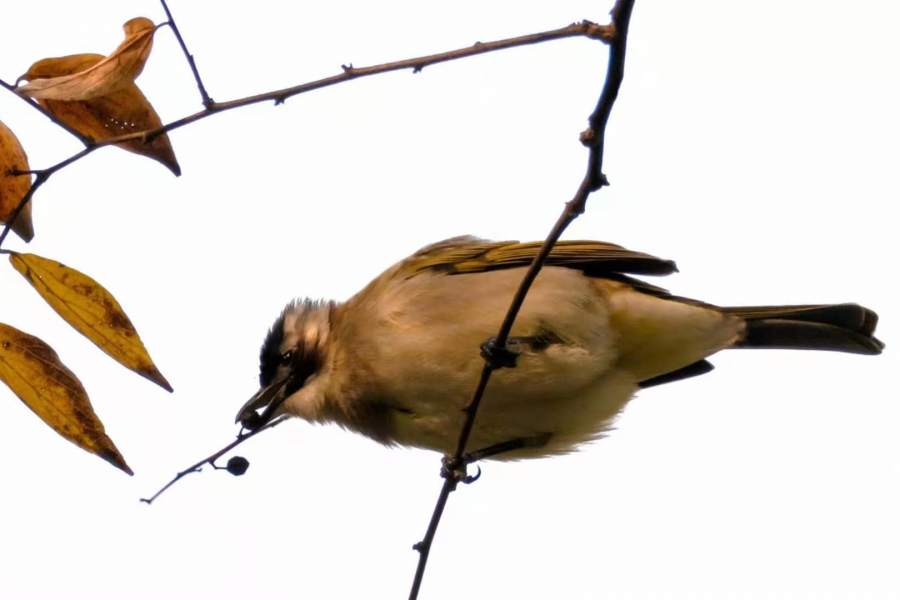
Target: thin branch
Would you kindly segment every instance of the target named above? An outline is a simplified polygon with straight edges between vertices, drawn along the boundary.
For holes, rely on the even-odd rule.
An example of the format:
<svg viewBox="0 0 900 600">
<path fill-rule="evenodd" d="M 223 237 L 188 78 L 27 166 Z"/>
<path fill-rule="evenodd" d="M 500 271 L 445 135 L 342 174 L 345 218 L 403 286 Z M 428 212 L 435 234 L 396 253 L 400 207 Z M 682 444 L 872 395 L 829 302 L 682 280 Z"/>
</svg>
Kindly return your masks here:
<svg viewBox="0 0 900 600">
<path fill-rule="evenodd" d="M 410 69 L 418 73 L 428 66 L 510 48 L 536 44 L 571 37 L 585 37 L 611 43 L 613 36 L 611 26 L 601 26 L 586 20 L 563 28 L 486 43 L 478 42 L 471 46 L 438 54 L 358 68 L 351 65 L 343 65 L 341 74 L 274 91 L 225 102 L 216 102 L 203 110 L 152 130 L 127 134 L 97 142 L 96 146 L 101 147 L 139 139 L 148 142 L 162 134 L 222 112 L 262 102 L 273 101 L 277 104 L 283 104 L 288 98 L 355 79 L 401 70 Z"/>
<path fill-rule="evenodd" d="M 10 91 L 33 108 L 38 111 L 46 117 L 52 122 L 70 134 L 78 139 L 85 147 L 93 145 L 94 141 L 91 137 L 83 135 L 56 118 L 56 117 L 43 107 L 39 103 L 17 93 L 16 86 L 10 84 L 0 79 L 0 86 Z"/>
<path fill-rule="evenodd" d="M 419 553 L 419 558 L 409 598 L 412 600 L 416 600 L 422 583 L 429 553 L 445 507 L 450 495 L 457 487 L 457 480 L 451 477 L 445 477 L 444 482 L 425 535 L 422 541 L 416 543 L 412 548 Z"/>
<path fill-rule="evenodd" d="M 167 23 L 173 32 L 188 62 L 201 95 L 203 106 L 209 109 L 215 102 L 209 97 L 195 63 L 193 55 L 189 52 L 165 0 L 160 0 L 167 17 Z"/>
<path fill-rule="evenodd" d="M 342 65 L 343 73 L 330 77 L 283 89 L 220 103 L 212 101 L 201 111 L 171 122 L 155 129 L 116 136 L 99 141 L 91 141 L 84 150 L 49 168 L 35 172 L 46 174 L 45 178 L 101 148 L 136 140 L 148 143 L 162 134 L 225 111 L 267 101 L 283 104 L 288 98 L 308 92 L 346 82 L 351 80 L 411 68 L 415 74 L 428 66 L 510 48 L 535 44 L 572 37 L 584 37 L 613 44 L 615 37 L 615 31 L 613 25 L 598 25 L 589 21 L 582 21 L 559 29 L 485 43 L 477 42 L 472 46 L 442 53 L 360 68 Z M 10 218 L 0 236 L 0 247 L 6 238 L 15 220 Z M 17 217 L 36 189 L 34 185 L 15 211 Z M 35 104 L 28 102 L 56 122 L 52 117 Z M 202 84 L 195 70 L 195 76 L 203 94 Z M 4 83 L 4 87 L 14 92 L 14 87 Z M 170 26 L 176 31 L 174 24 L 170 17 Z"/>
<path fill-rule="evenodd" d="M 272 428 L 286 420 L 283 418 L 278 418 L 258 429 L 246 434 L 240 433 L 235 440 L 215 453 L 180 472 L 169 482 L 149 498 L 141 498 L 140 501 L 149 505 L 179 480 L 188 475 L 202 470 L 203 465 L 208 464 L 215 469 L 222 469 L 215 464 L 215 461 L 225 454 L 252 437 L 265 430 Z"/>
<path fill-rule="evenodd" d="M 589 167 L 585 180 L 589 187 L 589 191 L 575 207 L 580 215 L 583 211 L 588 194 L 609 183 L 602 172 L 606 126 L 624 77 L 624 67 L 628 29 L 634 2 L 617 0 L 612 12 L 612 19 L 618 35 L 610 42 L 610 46 L 606 79 L 597 106 L 589 119 L 589 129 L 582 133 L 582 142 L 590 148 Z"/>
<path fill-rule="evenodd" d="M 595 110 L 589 119 L 589 129 L 582 133 L 581 140 L 590 149 L 587 171 L 574 197 L 567 204 L 523 278 L 496 337 L 489 342 L 492 347 L 504 350 L 517 315 L 531 286 L 557 241 L 571 222 L 584 212 L 587 199 L 591 193 L 608 184 L 602 169 L 606 125 L 623 79 L 627 34 L 634 0 L 617 0 L 611 12 L 611 24 L 605 31 L 612 34 L 607 40 L 610 44 L 609 60 L 604 85 Z M 477 412 L 493 371 L 500 366 L 487 357 L 475 390 L 465 410 L 466 417 L 454 455 L 445 460 L 444 482 L 425 536 L 414 548 L 419 552 L 419 560 L 409 596 L 410 600 L 416 600 L 421 586 L 428 557 L 449 494 L 456 489 L 460 476 L 464 471 L 466 447 L 474 425 Z"/>
</svg>

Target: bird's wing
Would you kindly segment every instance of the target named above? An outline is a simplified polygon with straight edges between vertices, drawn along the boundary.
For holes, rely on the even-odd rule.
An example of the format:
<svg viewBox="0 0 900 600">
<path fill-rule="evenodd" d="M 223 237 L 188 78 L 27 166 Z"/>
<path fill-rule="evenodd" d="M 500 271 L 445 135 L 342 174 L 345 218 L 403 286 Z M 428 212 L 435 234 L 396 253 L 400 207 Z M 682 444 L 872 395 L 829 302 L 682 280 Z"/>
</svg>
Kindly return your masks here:
<svg viewBox="0 0 900 600">
<path fill-rule="evenodd" d="M 398 276 L 407 279 L 431 270 L 452 274 L 463 274 L 529 266 L 540 250 L 542 242 L 520 243 L 516 241 L 493 242 L 469 236 L 462 236 L 448 239 L 422 248 L 399 265 Z M 559 241 L 552 250 L 546 262 L 546 266 L 558 266 L 580 270 L 591 277 L 604 277 L 627 274 L 648 275 L 667 275 L 677 271 L 675 263 L 643 253 L 631 251 L 615 244 L 593 241 Z"/>
</svg>

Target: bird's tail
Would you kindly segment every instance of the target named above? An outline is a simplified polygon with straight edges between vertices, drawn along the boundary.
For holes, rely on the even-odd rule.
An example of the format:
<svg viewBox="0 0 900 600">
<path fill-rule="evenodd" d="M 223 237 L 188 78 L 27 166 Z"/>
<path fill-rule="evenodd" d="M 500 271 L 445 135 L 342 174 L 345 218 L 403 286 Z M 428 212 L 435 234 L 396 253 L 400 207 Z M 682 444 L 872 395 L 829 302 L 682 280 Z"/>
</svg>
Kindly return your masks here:
<svg viewBox="0 0 900 600">
<path fill-rule="evenodd" d="M 747 322 L 744 337 L 732 347 L 738 348 L 770 348 L 836 351 L 870 355 L 880 354 L 885 345 L 873 336 L 878 319 L 876 313 L 856 304 L 837 304 L 829 305 L 726 307 L 721 309 L 723 313 L 743 318 Z"/>
</svg>

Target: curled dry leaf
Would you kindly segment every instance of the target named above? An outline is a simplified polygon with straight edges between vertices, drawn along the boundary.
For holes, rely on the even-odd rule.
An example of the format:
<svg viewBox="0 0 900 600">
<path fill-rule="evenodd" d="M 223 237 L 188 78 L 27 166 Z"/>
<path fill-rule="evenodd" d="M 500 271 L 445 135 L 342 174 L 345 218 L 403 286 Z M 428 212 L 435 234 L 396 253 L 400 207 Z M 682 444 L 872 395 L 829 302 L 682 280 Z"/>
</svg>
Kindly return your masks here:
<svg viewBox="0 0 900 600">
<path fill-rule="evenodd" d="M 94 412 L 86 392 L 77 377 L 61 363 L 55 351 L 41 340 L 0 322 L 0 379 L 36 414 L 63 437 L 82 448 L 101 457 L 130 475 L 133 473 L 111 440 L 105 433 L 104 426 Z"/>
<path fill-rule="evenodd" d="M 28 192 L 31 186 L 32 179 L 30 175 L 11 175 L 15 171 L 29 171 L 27 156 L 17 138 L 10 129 L 0 122 L 0 223 L 6 224 L 22 199 Z M 25 241 L 29 242 L 34 235 L 31 213 L 31 202 L 28 202 L 10 228 Z"/>
<path fill-rule="evenodd" d="M 114 297 L 104 288 L 91 278 L 58 262 L 31 254 L 10 253 L 10 261 L 14 268 L 22 274 L 51 307 L 69 324 L 119 363 L 171 392 L 172 388 L 154 364 L 134 327 Z"/>
<path fill-rule="evenodd" d="M 152 48 L 152 43 L 155 27 L 152 21 L 146 18 L 140 17 L 128 21 L 123 26 L 126 37 L 114 52 L 89 68 L 67 75 L 35 80 L 15 90 L 21 95 L 38 99 L 69 100 L 86 100 L 118 91 L 134 81 L 141 73 Z"/>
<path fill-rule="evenodd" d="M 88 100 L 73 101 L 38 99 L 38 104 L 58 120 L 79 133 L 99 141 L 122 135 L 155 129 L 162 126 L 162 122 L 150 103 L 134 82 L 129 82 L 125 87 L 109 94 Z M 33 64 L 22 78 L 33 81 L 70 75 L 89 69 L 105 58 L 100 54 L 80 54 L 63 57 L 44 59 Z M 124 149 L 156 160 L 164 165 L 177 176 L 182 173 L 167 135 L 161 134 L 145 144 L 141 139 L 117 144 Z"/>
</svg>

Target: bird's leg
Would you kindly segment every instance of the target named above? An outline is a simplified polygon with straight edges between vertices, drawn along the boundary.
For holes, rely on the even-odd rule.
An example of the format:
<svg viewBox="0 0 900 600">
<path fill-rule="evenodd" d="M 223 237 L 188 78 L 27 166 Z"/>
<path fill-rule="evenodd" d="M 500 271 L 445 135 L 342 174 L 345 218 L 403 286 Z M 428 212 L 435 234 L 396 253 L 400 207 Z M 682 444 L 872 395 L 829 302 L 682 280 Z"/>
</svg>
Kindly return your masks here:
<svg viewBox="0 0 900 600">
<path fill-rule="evenodd" d="M 462 460 L 464 465 L 468 465 L 481 460 L 504 453 L 516 450 L 528 448 L 540 448 L 546 445 L 551 437 L 551 433 L 544 433 L 533 436 L 530 436 L 511 440 L 493 445 L 474 452 L 469 452 L 464 455 Z"/>
<path fill-rule="evenodd" d="M 512 451 L 527 448 L 540 448 L 546 445 L 551 436 L 550 432 L 537 435 L 514 439 L 487 447 L 477 451 L 465 453 L 458 461 L 451 456 L 445 456 L 442 461 L 442 468 L 441 473 L 442 477 L 467 484 L 473 483 L 480 477 L 481 473 L 480 467 L 477 474 L 473 476 L 468 475 L 467 466 L 481 460 Z"/>
</svg>

